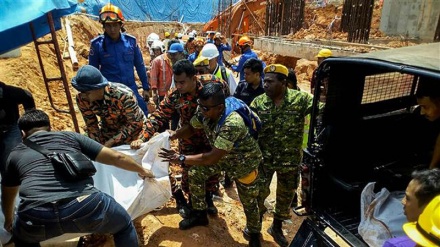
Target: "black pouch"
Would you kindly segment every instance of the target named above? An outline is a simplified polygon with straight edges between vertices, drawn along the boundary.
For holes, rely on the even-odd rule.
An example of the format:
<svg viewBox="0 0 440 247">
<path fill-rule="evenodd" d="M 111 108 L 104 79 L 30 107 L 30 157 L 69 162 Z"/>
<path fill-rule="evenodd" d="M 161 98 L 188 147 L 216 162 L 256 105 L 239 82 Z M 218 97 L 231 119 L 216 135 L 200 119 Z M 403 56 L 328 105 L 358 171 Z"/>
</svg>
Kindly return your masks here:
<svg viewBox="0 0 440 247">
<path fill-rule="evenodd" d="M 70 180 L 80 180 L 85 179 L 92 176 L 96 173 L 96 169 L 92 161 L 82 153 L 77 152 L 75 153 L 55 153 L 50 157 L 53 164 L 57 166 L 66 173 Z"/>
</svg>

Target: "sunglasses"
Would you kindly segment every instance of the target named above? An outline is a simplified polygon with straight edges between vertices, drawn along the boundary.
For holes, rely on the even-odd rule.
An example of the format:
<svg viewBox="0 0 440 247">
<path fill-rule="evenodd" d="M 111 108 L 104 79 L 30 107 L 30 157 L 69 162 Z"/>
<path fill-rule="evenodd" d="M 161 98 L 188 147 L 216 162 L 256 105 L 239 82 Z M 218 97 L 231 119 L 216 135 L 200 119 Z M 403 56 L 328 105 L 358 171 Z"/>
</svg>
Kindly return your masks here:
<svg viewBox="0 0 440 247">
<path fill-rule="evenodd" d="M 207 112 L 211 110 L 213 108 L 218 106 L 222 104 L 223 103 L 212 106 L 205 106 L 201 104 L 199 99 L 198 98 L 197 103 L 198 105 L 202 111 Z"/>
<path fill-rule="evenodd" d="M 118 15 L 119 14 L 117 14 L 113 12 L 103 12 L 105 13 L 101 13 L 99 17 L 101 22 L 110 21 L 108 20 L 113 21 L 121 21 L 121 20 Z"/>
</svg>

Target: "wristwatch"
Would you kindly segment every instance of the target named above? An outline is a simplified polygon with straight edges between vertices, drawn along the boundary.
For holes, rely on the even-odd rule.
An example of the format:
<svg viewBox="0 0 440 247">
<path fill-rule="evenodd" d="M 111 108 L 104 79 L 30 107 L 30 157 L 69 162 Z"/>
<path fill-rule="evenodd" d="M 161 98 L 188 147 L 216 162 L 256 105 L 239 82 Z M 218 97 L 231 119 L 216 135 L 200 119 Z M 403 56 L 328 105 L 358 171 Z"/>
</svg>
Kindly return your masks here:
<svg viewBox="0 0 440 247">
<path fill-rule="evenodd" d="M 178 158 L 178 159 L 181 165 L 182 164 L 183 164 L 186 158 L 186 156 L 182 154 L 180 154 Z"/>
</svg>

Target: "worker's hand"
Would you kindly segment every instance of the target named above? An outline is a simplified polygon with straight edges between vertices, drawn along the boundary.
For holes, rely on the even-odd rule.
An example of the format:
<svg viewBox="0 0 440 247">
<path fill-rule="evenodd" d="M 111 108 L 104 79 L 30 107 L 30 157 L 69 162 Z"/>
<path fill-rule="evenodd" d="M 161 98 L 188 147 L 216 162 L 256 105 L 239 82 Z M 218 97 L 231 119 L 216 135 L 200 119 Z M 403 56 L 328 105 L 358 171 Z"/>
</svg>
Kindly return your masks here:
<svg viewBox="0 0 440 247">
<path fill-rule="evenodd" d="M 169 132 L 170 136 L 169 135 L 170 140 L 173 140 L 171 141 L 178 139 L 176 135 L 176 131 L 172 130 L 166 130 Z"/>
<path fill-rule="evenodd" d="M 161 160 L 165 162 L 175 163 L 175 164 L 179 163 L 179 153 L 173 150 L 169 150 L 164 148 L 161 148 L 161 151 L 160 151 L 158 156 L 164 159 Z"/>
<path fill-rule="evenodd" d="M 142 168 L 142 171 L 137 174 L 143 179 L 148 178 L 154 178 L 154 173 L 153 175 L 152 171 L 148 170 L 149 169 Z"/>
<path fill-rule="evenodd" d="M 220 38 L 222 43 L 225 44 L 227 43 L 226 37 L 223 35 L 221 35 Z"/>
<path fill-rule="evenodd" d="M 148 103 L 149 101 L 150 96 L 149 91 L 150 90 L 143 90 L 143 95 L 142 95 L 145 102 Z"/>
<path fill-rule="evenodd" d="M 105 146 L 107 147 L 110 148 L 114 145 L 115 141 L 112 139 L 109 140 L 104 143 L 104 147 Z"/>
<path fill-rule="evenodd" d="M 4 228 L 7 232 L 12 233 L 12 227 L 13 221 L 11 216 L 10 219 L 5 219 L 4 226 Z"/>
<path fill-rule="evenodd" d="M 139 140 L 132 141 L 130 144 L 130 148 L 133 149 L 139 149 L 141 146 L 143 142 L 141 139 L 137 139 Z"/>
</svg>

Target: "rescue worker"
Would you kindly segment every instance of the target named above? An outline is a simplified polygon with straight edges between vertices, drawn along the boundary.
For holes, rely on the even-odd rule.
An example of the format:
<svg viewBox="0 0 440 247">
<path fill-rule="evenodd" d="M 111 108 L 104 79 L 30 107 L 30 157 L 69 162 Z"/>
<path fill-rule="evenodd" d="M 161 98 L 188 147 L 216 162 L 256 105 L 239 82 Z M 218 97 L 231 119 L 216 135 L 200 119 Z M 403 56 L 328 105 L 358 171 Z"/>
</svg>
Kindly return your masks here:
<svg viewBox="0 0 440 247">
<path fill-rule="evenodd" d="M 165 52 L 165 46 L 163 42 L 159 40 L 155 40 L 152 44 L 151 47 L 152 53 L 153 51 L 153 56 L 151 62 L 155 58 L 161 55 Z"/>
<path fill-rule="evenodd" d="M 265 77 L 263 81 L 264 85 L 265 94 L 258 96 L 253 100 L 250 107 L 257 113 L 262 122 L 262 128 L 259 134 L 259 145 L 263 154 L 264 162 L 260 168 L 260 172 L 263 176 L 258 199 L 261 217 L 267 210 L 264 205 L 264 201 L 270 193 L 270 186 L 272 178 L 275 172 L 277 173 L 276 203 L 274 213 L 274 220 L 268 232 L 280 246 L 286 247 L 288 243 L 282 231 L 282 222 L 290 218 L 290 207 L 297 185 L 298 173 L 298 169 L 302 156 L 302 146 L 304 131 L 304 119 L 312 110 L 313 97 L 308 93 L 296 90 L 288 89 L 287 84 L 288 69 L 284 65 L 278 64 L 273 64 L 268 66 L 264 69 Z"/>
<path fill-rule="evenodd" d="M 147 120 L 147 125 L 142 138 L 131 143 L 132 149 L 138 149 L 143 142 L 147 141 L 157 132 L 171 120 L 173 114 L 177 112 L 180 117 L 179 122 L 180 129 L 170 133 L 180 133 L 181 129 L 185 129 L 196 112 L 198 95 L 202 89 L 204 83 L 214 82 L 220 84 L 227 89 L 226 83 L 212 76 L 200 78 L 196 76 L 196 70 L 190 61 L 183 59 L 173 64 L 173 70 L 175 85 L 160 103 L 160 107 L 154 112 L 150 116 Z M 179 139 L 179 152 L 186 154 L 194 154 L 200 152 L 208 152 L 211 147 L 203 131 L 200 130 L 189 138 L 178 138 L 173 134 L 170 136 L 171 140 Z M 176 199 L 177 208 L 182 217 L 188 217 L 188 209 L 187 202 L 182 191 L 189 194 L 188 173 L 189 167 L 182 161 L 181 165 L 183 169 L 182 174 L 181 191 L 176 185 L 175 181 L 171 176 L 173 197 Z M 206 191 L 206 197 L 209 207 L 208 213 L 214 215 L 218 213 L 212 201 L 212 193 L 217 191 L 218 179 L 218 175 L 207 178 Z"/>
<path fill-rule="evenodd" d="M 185 54 L 186 58 L 195 51 L 195 46 L 194 37 L 195 39 L 194 33 L 191 32 L 188 36 L 188 40 L 186 42 L 184 46 L 185 50 Z"/>
<path fill-rule="evenodd" d="M 170 35 L 171 36 L 169 32 L 167 30 L 164 34 L 164 38 L 165 36 L 164 40 L 162 40 L 166 48 L 168 48 L 168 43 L 170 39 Z"/>
<path fill-rule="evenodd" d="M 204 188 L 204 183 L 207 178 L 222 171 L 227 171 L 235 180 L 237 187 L 238 195 L 243 206 L 246 217 L 246 226 L 250 233 L 249 246 L 261 247 L 260 237 L 261 225 L 257 200 L 260 174 L 258 171 L 258 167 L 262 161 L 262 155 L 257 142 L 251 135 L 249 128 L 240 114 L 234 111 L 227 115 L 223 124 L 219 127 L 218 122 L 222 115 L 226 113 L 225 95 L 220 84 L 216 83 L 207 83 L 199 93 L 197 115 L 192 117 L 189 127 L 176 132 L 177 137 L 189 136 L 197 130 L 203 130 L 208 138 L 213 150 L 203 151 L 198 150 L 191 155 L 180 152 L 180 154 L 172 150 L 162 149 L 159 156 L 172 163 L 185 163 L 189 168 L 190 191 L 192 195 L 192 211 L 189 218 L 183 219 L 179 224 L 179 229 L 184 230 L 197 226 L 204 226 L 210 224 L 207 215 Z"/>
<path fill-rule="evenodd" d="M 317 63 L 318 67 L 325 59 L 332 56 L 332 51 L 328 49 L 321 49 L 317 55 L 315 56 L 317 59 Z M 316 68 L 313 72 L 311 82 L 310 89 L 311 87 L 311 93 L 314 94 L 315 85 L 316 83 L 317 76 L 316 74 L 317 70 Z"/>
<path fill-rule="evenodd" d="M 244 36 L 240 38 L 238 42 L 238 47 L 239 45 L 242 54 L 237 65 L 232 65 L 231 67 L 233 71 L 241 73 L 240 74 L 240 81 L 244 80 L 243 66 L 246 61 L 251 58 L 257 58 L 258 60 L 258 56 L 251 48 L 252 42 L 250 38 L 246 36 Z"/>
<path fill-rule="evenodd" d="M 146 126 L 146 118 L 139 106 L 133 93 L 128 87 L 122 84 L 110 82 L 94 67 L 89 65 L 85 65 L 79 69 L 76 75 L 71 82 L 73 87 L 80 92 L 76 97 L 78 107 L 84 119 L 86 130 L 88 137 L 108 147 L 118 146 L 124 144 L 129 144 L 133 141 L 138 139 L 142 133 L 142 129 Z"/>
<path fill-rule="evenodd" d="M 253 58 L 249 58 L 243 65 L 244 76 L 245 80 L 239 82 L 235 92 L 234 97 L 238 98 L 245 102 L 249 106 L 253 100 L 258 96 L 265 93 L 263 86 L 263 81 L 262 77 L 263 73 L 263 64 L 261 60 Z"/>
<path fill-rule="evenodd" d="M 103 76 L 110 81 L 123 84 L 129 87 L 133 92 L 136 97 L 138 103 L 145 115 L 148 115 L 147 103 L 149 98 L 149 90 L 150 88 L 143 58 L 135 37 L 122 32 L 124 19 L 121 9 L 110 3 L 103 6 L 100 12 L 99 20 L 102 24 L 104 29 L 104 34 L 97 37 L 91 41 L 91 46 L 89 56 L 89 64 L 100 70 Z M 143 92 L 141 97 L 138 91 L 138 87 L 135 80 L 134 66 L 142 84 Z"/>
<path fill-rule="evenodd" d="M 224 66 L 223 57 L 223 52 L 226 51 L 231 51 L 232 49 L 231 45 L 228 43 L 225 36 L 221 35 L 221 33 L 217 32 L 214 37 L 214 43 L 216 46 L 219 52 L 219 56 L 217 57 L 217 61 L 220 66 Z"/>
<path fill-rule="evenodd" d="M 173 43 L 167 51 L 167 52 L 157 57 L 153 60 L 151 64 L 150 79 L 153 99 L 154 103 L 158 105 L 164 98 L 171 86 L 173 73 L 172 70 L 172 65 L 179 60 L 184 58 L 183 47 L 180 43 Z"/>
<path fill-rule="evenodd" d="M 209 73 L 214 75 L 218 78 L 220 78 L 228 83 L 231 95 L 233 95 L 235 91 L 237 86 L 237 82 L 236 82 L 231 70 L 230 70 L 225 67 L 218 64 L 217 59 L 220 53 L 215 45 L 215 44 L 210 43 L 206 43 L 202 49 L 199 57 L 199 61 L 204 60 L 208 60 L 208 69 Z M 197 58 L 194 63 L 195 67 L 197 63 L 196 64 Z"/>
<path fill-rule="evenodd" d="M 207 33 L 207 39 L 206 43 L 214 43 L 214 37 L 216 32 L 214 31 L 209 31 L 205 32 Z"/>
<path fill-rule="evenodd" d="M 411 222 L 403 224 L 403 228 L 406 234 L 418 245 L 415 246 L 429 247 L 440 246 L 440 194 L 433 199 L 429 203 L 426 207 L 423 212 L 418 218 L 416 222 Z"/>
<path fill-rule="evenodd" d="M 194 42 L 194 52 L 192 53 L 188 56 L 188 60 L 193 63 L 198 57 L 200 53 L 200 52 L 205 44 L 205 40 L 202 38 L 196 38 Z"/>
<path fill-rule="evenodd" d="M 147 42 L 146 46 L 149 51 L 150 57 L 150 61 L 152 61 L 153 60 L 155 56 L 154 55 L 154 51 L 153 53 L 152 46 L 154 41 L 160 41 L 160 36 L 155 33 L 150 33 L 147 37 Z"/>
</svg>

